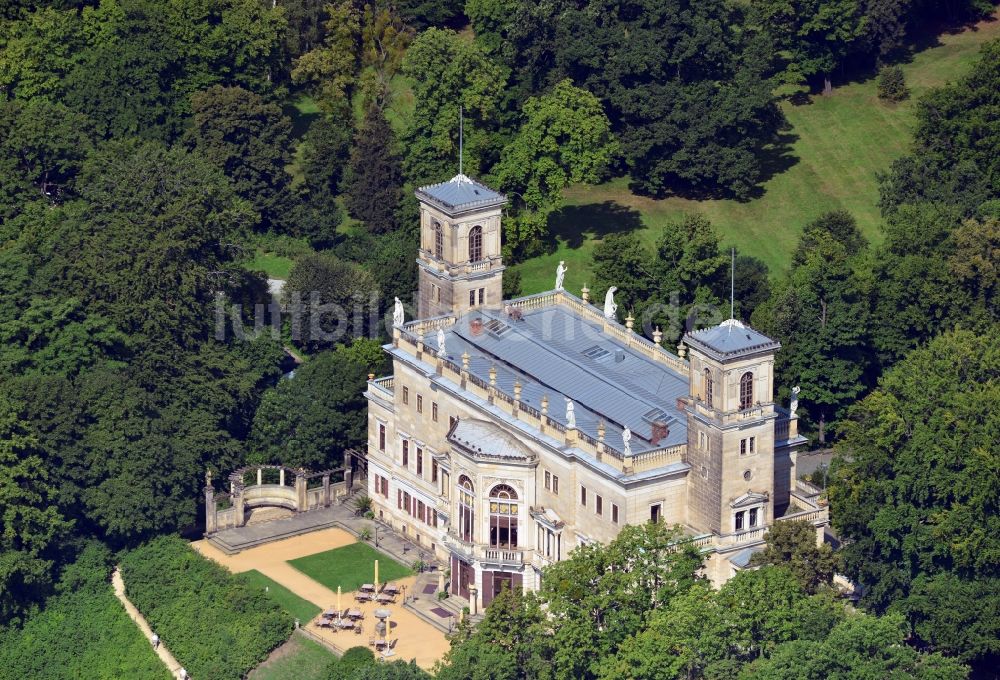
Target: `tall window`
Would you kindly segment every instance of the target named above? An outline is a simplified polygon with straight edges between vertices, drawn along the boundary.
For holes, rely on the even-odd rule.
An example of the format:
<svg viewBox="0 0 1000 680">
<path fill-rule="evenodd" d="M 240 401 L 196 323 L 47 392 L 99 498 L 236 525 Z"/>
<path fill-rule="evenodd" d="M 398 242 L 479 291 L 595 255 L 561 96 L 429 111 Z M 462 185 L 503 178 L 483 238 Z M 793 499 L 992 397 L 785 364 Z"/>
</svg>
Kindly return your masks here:
<svg viewBox="0 0 1000 680">
<path fill-rule="evenodd" d="M 750 372 L 745 372 L 740 379 L 740 410 L 750 408 L 753 402 L 753 374 Z"/>
<path fill-rule="evenodd" d="M 463 475 L 459 480 L 459 491 L 458 506 L 459 512 L 458 523 L 459 535 L 462 540 L 469 542 L 473 542 L 475 517 L 474 506 L 474 488 L 470 479 Z"/>
<path fill-rule="evenodd" d="M 385 425 L 379 424 L 378 428 L 379 442 L 379 451 L 385 451 L 386 439 L 386 430 Z"/>
<path fill-rule="evenodd" d="M 416 475 L 422 477 L 423 475 L 423 452 L 422 448 L 418 447 L 416 449 Z"/>
<path fill-rule="evenodd" d="M 443 228 L 439 222 L 435 221 L 433 224 L 434 232 L 434 253 L 436 258 L 443 259 L 443 246 L 444 239 Z"/>
<path fill-rule="evenodd" d="M 474 226 L 469 233 L 469 260 L 475 262 L 482 259 L 482 226 Z"/>
<path fill-rule="evenodd" d="M 402 467 L 408 467 L 409 459 L 409 444 L 408 440 L 403 440 L 402 445 Z"/>
<path fill-rule="evenodd" d="M 710 370 L 706 368 L 704 371 L 704 385 L 705 401 L 708 407 L 713 407 L 713 385 Z"/>
<path fill-rule="evenodd" d="M 491 491 L 489 500 L 490 522 L 490 545 L 494 547 L 511 548 L 517 547 L 518 541 L 518 508 L 516 491 L 511 487 L 505 484 L 496 485 Z"/>
</svg>

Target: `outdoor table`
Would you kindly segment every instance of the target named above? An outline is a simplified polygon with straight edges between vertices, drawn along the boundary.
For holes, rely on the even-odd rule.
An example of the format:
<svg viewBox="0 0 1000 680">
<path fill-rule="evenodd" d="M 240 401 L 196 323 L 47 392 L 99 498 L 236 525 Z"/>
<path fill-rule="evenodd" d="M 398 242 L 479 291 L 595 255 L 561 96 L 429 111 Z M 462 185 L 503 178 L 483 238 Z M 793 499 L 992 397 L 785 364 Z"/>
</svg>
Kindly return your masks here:
<svg viewBox="0 0 1000 680">
<path fill-rule="evenodd" d="M 354 621 L 347 620 L 342 620 L 337 623 L 338 628 L 345 629 L 353 628 L 355 625 Z"/>
<path fill-rule="evenodd" d="M 367 583 L 360 586 L 360 590 L 363 591 L 373 591 L 375 590 L 375 586 L 373 584 Z"/>
<path fill-rule="evenodd" d="M 376 596 L 375 600 L 380 603 L 392 602 L 394 599 L 393 595 L 383 593 Z"/>
<path fill-rule="evenodd" d="M 355 594 L 354 598 L 356 601 L 363 602 L 370 601 L 371 597 L 369 593 L 365 592 L 360 592 Z"/>
<path fill-rule="evenodd" d="M 384 647 L 388 644 L 386 639 L 382 638 L 384 639 L 376 639 L 375 642 L 375 648 Z"/>
<path fill-rule="evenodd" d="M 331 609 L 324 612 L 323 612 L 322 616 L 325 618 L 333 618 L 339 615 L 339 612 L 335 610 Z"/>
<path fill-rule="evenodd" d="M 384 593 L 393 594 L 397 594 L 399 591 L 399 587 L 393 584 L 389 584 L 384 587 L 383 590 Z"/>
<path fill-rule="evenodd" d="M 358 609 L 350 609 L 347 613 L 347 618 L 363 618 L 363 613 Z"/>
</svg>

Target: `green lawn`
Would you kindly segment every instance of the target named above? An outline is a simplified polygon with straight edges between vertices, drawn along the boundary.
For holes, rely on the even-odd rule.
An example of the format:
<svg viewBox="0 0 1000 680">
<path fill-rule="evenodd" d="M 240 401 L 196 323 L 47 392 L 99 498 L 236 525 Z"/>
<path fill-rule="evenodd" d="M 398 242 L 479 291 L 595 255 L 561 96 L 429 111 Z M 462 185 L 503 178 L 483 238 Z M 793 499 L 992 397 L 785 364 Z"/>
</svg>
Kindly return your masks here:
<svg viewBox="0 0 1000 680">
<path fill-rule="evenodd" d="M 326 676 L 325 669 L 338 658 L 332 652 L 300 633 L 296 633 L 266 661 L 255 669 L 247 676 L 249 680 L 324 680 Z"/>
<path fill-rule="evenodd" d="M 265 252 L 258 251 L 253 259 L 247 262 L 244 266 L 248 271 L 260 271 L 265 273 L 269 278 L 286 280 L 295 261 L 291 258 Z"/>
<path fill-rule="evenodd" d="M 284 609 L 304 625 L 318 615 L 321 610 L 318 606 L 300 597 L 272 579 L 256 570 L 251 570 L 240 574 L 237 577 L 242 579 L 252 588 L 262 591 L 266 591 L 266 596 Z"/>
<path fill-rule="evenodd" d="M 356 591 L 361 584 L 374 582 L 374 561 L 379 559 L 379 578 L 381 583 L 409 576 L 413 573 L 410 569 L 364 543 L 355 543 L 344 547 L 288 561 L 293 567 L 334 591 L 340 586 L 344 592 Z"/>
<path fill-rule="evenodd" d="M 762 195 L 749 201 L 719 200 L 696 201 L 673 197 L 657 201 L 630 193 L 627 179 L 620 178 L 598 186 L 575 186 L 565 191 L 567 206 L 551 223 L 560 243 L 557 252 L 519 264 L 525 294 L 551 289 L 558 260 L 565 260 L 569 269 L 565 281 L 567 289 L 576 294 L 585 283 L 592 283 L 591 256 L 595 241 L 612 232 L 637 228 L 648 243 L 654 243 L 664 224 L 689 212 L 700 213 L 712 220 L 726 246 L 736 246 L 740 251 L 763 259 L 775 274 L 785 270 L 799 233 L 806 224 L 826 211 L 843 208 L 853 213 L 867 237 L 877 243 L 881 238 L 876 175 L 908 150 L 914 121 L 915 100 L 930 88 L 956 79 L 968 69 L 983 42 L 1000 36 L 1000 21 L 952 35 L 942 36 L 938 45 L 918 53 L 903 68 L 913 96 L 900 105 L 882 103 L 876 96 L 874 79 L 837 88 L 830 97 L 815 96 L 810 104 L 782 106 L 791 128 L 784 133 L 785 147 L 776 164 L 788 167 L 764 182 Z"/>
</svg>

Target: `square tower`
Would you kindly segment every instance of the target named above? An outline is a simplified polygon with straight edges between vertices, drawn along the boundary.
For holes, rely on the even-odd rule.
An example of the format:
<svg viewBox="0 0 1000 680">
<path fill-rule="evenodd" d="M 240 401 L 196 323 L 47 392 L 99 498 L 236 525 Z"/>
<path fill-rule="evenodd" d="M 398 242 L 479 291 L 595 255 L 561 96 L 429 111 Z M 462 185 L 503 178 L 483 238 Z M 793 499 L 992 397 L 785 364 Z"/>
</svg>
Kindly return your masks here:
<svg viewBox="0 0 1000 680">
<path fill-rule="evenodd" d="M 448 314 L 459 315 L 475 307 L 499 305 L 502 299 L 501 212 L 507 201 L 505 196 L 460 173 L 449 181 L 419 188 L 414 192 L 420 203 L 420 248 L 417 260 L 419 268 L 418 317 L 425 318 Z"/>
<path fill-rule="evenodd" d="M 781 344 L 732 318 L 718 326 L 685 334 L 683 341 L 690 350 L 689 375 L 689 396 L 686 409 L 688 424 L 687 462 L 692 466 L 689 475 L 689 523 L 698 530 L 724 535 L 734 534 L 769 525 L 773 520 L 775 488 L 775 421 L 778 416 L 773 403 L 774 355 Z"/>
</svg>

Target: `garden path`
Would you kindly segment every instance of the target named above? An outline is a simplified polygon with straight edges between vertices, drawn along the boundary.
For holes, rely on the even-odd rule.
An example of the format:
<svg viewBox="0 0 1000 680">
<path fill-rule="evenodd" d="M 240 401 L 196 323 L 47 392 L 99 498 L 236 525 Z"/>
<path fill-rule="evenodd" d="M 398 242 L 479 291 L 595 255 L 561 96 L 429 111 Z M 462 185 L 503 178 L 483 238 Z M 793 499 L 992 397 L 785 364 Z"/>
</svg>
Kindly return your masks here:
<svg viewBox="0 0 1000 680">
<path fill-rule="evenodd" d="M 148 623 L 142 614 L 127 597 L 125 593 L 125 585 L 119 569 L 116 567 L 112 575 L 112 584 L 115 595 L 122 603 L 130 617 L 136 624 L 147 641 L 151 641 L 153 632 Z M 181 666 L 169 650 L 165 642 L 161 640 L 155 651 L 174 677 L 180 680 L 182 676 L 180 675 Z"/>
</svg>

